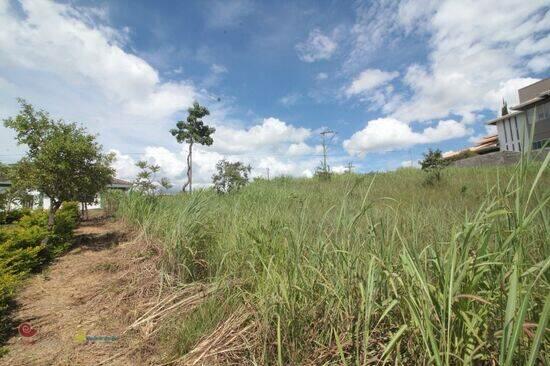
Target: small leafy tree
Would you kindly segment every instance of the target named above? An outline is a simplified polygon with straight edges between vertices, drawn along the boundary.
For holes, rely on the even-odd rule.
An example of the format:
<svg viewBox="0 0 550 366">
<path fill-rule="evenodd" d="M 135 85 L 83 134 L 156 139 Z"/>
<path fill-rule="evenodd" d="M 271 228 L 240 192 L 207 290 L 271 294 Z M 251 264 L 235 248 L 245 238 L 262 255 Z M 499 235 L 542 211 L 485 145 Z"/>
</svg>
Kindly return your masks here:
<svg viewBox="0 0 550 366">
<path fill-rule="evenodd" d="M 19 189 L 30 191 L 35 190 L 45 194 L 50 198 L 51 202 L 48 218 L 48 227 L 53 228 L 55 214 L 64 201 L 75 201 L 86 197 L 91 198 L 106 187 L 112 180 L 115 171 L 111 166 L 114 156 L 110 154 L 104 154 L 94 135 L 88 134 L 86 130 L 74 123 L 65 123 L 61 120 L 55 121 L 49 117 L 48 113 L 42 110 L 36 111 L 31 104 L 19 99 L 21 109 L 18 116 L 4 120 L 4 126 L 15 130 L 18 143 L 27 145 L 28 151 L 15 167 L 12 181 L 13 185 Z"/>
<path fill-rule="evenodd" d="M 175 128 L 170 131 L 173 136 L 175 136 L 178 143 L 188 143 L 187 168 L 187 182 L 182 186 L 182 191 L 185 191 L 188 185 L 190 193 L 192 190 L 192 150 L 195 143 L 208 146 L 212 145 L 213 141 L 211 135 L 215 132 L 215 128 L 210 127 L 204 124 L 202 118 L 206 116 L 210 113 L 206 107 L 200 106 L 198 102 L 196 102 L 188 110 L 188 116 L 186 121 L 178 121 Z"/>
<path fill-rule="evenodd" d="M 142 193 L 149 194 L 151 195 L 157 193 L 159 186 L 163 187 L 166 191 L 167 190 L 172 187 L 172 186 L 168 179 L 164 177 L 160 179 L 160 182 L 156 183 L 156 175 L 160 170 L 160 166 L 156 165 L 150 164 L 146 161 L 137 161 L 136 166 L 141 169 L 133 183 L 134 189 Z"/>
<path fill-rule="evenodd" d="M 214 186 L 217 192 L 222 193 L 227 193 L 238 190 L 243 187 L 248 183 L 251 170 L 251 165 L 245 165 L 241 162 L 229 162 L 223 158 L 216 165 L 217 172 L 212 178 Z"/>
<path fill-rule="evenodd" d="M 427 153 L 423 153 L 424 159 L 419 162 L 421 166 L 421 169 L 427 173 L 426 180 L 426 184 L 431 185 L 435 184 L 441 180 L 441 173 L 444 168 L 448 165 L 448 162 L 442 157 L 442 153 L 440 149 L 433 150 L 430 148 Z"/>
</svg>

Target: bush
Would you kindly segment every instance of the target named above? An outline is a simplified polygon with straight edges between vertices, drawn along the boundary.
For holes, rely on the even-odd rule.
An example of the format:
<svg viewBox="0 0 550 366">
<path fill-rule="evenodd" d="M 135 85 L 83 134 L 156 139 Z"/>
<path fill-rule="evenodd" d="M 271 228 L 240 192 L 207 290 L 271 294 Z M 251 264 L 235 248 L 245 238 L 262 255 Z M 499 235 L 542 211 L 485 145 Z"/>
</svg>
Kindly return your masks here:
<svg viewBox="0 0 550 366">
<path fill-rule="evenodd" d="M 60 209 L 56 212 L 53 229 L 53 232 L 51 236 L 48 240 L 48 255 L 52 258 L 66 250 L 71 244 L 74 229 L 77 227 L 80 218 L 79 213 L 79 202 L 65 202 Z"/>
<path fill-rule="evenodd" d="M 125 193 L 120 190 L 111 189 L 102 193 L 101 198 L 101 205 L 106 215 L 111 216 L 118 210 L 119 204 L 122 198 L 124 197 Z"/>
<path fill-rule="evenodd" d="M 9 327 L 9 321 L 8 316 L 11 300 L 21 280 L 30 273 L 37 271 L 44 264 L 66 249 L 70 245 L 74 230 L 78 224 L 79 218 L 78 202 L 67 202 L 60 208 L 56 214 L 53 230 L 48 230 L 48 215 L 46 211 L 38 210 L 32 212 L 24 210 L 17 210 L 22 217 L 13 225 L 0 227 L 0 342 L 8 335 Z"/>
<path fill-rule="evenodd" d="M 3 212 L 0 213 L 0 225 L 3 224 L 10 224 L 19 220 L 23 217 L 23 216 L 31 214 L 31 210 L 28 208 L 23 208 L 19 209 L 16 209 Z"/>
<path fill-rule="evenodd" d="M 438 149 L 435 150 L 429 149 L 427 153 L 423 154 L 424 160 L 420 161 L 421 167 L 422 170 L 427 173 L 425 180 L 425 184 L 432 186 L 439 182 L 441 179 L 441 172 L 449 163 L 448 161 L 444 160 L 442 156 L 442 152 Z"/>
</svg>

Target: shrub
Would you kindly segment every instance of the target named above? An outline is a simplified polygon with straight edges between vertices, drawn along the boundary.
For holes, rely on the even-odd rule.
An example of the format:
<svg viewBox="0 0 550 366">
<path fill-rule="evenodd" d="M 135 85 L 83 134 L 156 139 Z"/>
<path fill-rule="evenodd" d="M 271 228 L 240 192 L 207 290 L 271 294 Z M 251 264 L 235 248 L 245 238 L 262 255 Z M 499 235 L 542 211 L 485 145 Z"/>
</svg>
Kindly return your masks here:
<svg viewBox="0 0 550 366">
<path fill-rule="evenodd" d="M 46 211 L 38 210 L 31 212 L 24 210 L 17 210 L 22 212 L 20 219 L 13 225 L 0 227 L 0 342 L 7 336 L 10 329 L 10 323 L 8 315 L 12 298 L 21 280 L 28 274 L 38 270 L 42 266 L 69 246 L 74 232 L 79 220 L 78 202 L 66 202 L 56 213 L 54 226 L 52 230 L 48 230 L 48 215 Z"/>
<path fill-rule="evenodd" d="M 241 162 L 229 162 L 223 158 L 216 165 L 217 173 L 212 178 L 215 189 L 219 193 L 227 193 L 238 190 L 243 187 L 248 183 L 251 167 L 250 165 L 246 166 Z"/>
<path fill-rule="evenodd" d="M 16 209 L 7 211 L 0 213 L 0 224 L 10 224 L 21 219 L 24 215 L 29 215 L 31 211 L 29 208 L 22 208 L 20 209 Z"/>
<path fill-rule="evenodd" d="M 119 204 L 121 200 L 125 193 L 120 190 L 110 189 L 102 193 L 101 198 L 101 205 L 106 215 L 110 216 L 114 214 L 118 210 Z"/>
<path fill-rule="evenodd" d="M 79 222 L 79 202 L 65 202 L 60 209 L 56 213 L 55 217 L 52 237 L 48 242 L 50 254 L 54 256 L 65 250 L 70 246 L 73 233 Z"/>
<path fill-rule="evenodd" d="M 429 149 L 427 153 L 423 154 L 424 160 L 420 161 L 421 169 L 427 173 L 425 184 L 429 185 L 433 185 L 437 183 L 441 180 L 441 173 L 444 168 L 448 165 L 447 161 L 442 158 L 442 152 L 438 149 L 435 150 Z"/>
</svg>

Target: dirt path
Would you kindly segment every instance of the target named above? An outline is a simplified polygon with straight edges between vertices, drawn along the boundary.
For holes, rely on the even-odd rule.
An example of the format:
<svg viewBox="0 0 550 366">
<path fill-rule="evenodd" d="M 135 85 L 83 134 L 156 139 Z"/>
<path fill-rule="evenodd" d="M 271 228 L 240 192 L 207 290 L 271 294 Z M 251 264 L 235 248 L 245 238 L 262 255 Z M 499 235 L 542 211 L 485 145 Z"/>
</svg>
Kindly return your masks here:
<svg viewBox="0 0 550 366">
<path fill-rule="evenodd" d="M 137 342 L 132 335 L 122 333 L 137 313 L 132 302 L 137 296 L 142 303 L 147 302 L 146 286 L 135 286 L 142 272 L 145 280 L 152 267 L 151 255 L 146 255 L 144 248 L 135 242 L 119 223 L 107 220 L 97 220 L 85 223 L 77 230 L 77 242 L 72 250 L 58 259 L 41 273 L 32 277 L 17 297 L 18 308 L 15 314 L 15 323 L 29 322 L 39 333 L 29 340 L 16 334 L 7 342 L 8 354 L 0 359 L 0 365 L 96 365 L 116 355 L 121 355 L 105 363 L 109 365 L 151 364 L 152 360 L 142 352 L 125 354 Z M 117 336 L 117 340 L 107 342 L 103 341 L 85 342 L 86 336 Z"/>
</svg>

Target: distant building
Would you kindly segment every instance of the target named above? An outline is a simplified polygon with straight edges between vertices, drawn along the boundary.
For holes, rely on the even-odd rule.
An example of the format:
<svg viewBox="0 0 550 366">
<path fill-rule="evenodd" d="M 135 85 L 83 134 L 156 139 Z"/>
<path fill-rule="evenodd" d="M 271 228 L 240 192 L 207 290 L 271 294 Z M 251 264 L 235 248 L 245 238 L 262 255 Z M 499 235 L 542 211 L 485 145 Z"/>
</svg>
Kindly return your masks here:
<svg viewBox="0 0 550 366">
<path fill-rule="evenodd" d="M 50 205 L 50 198 L 39 192 L 35 191 L 30 194 L 35 197 L 34 201 L 33 208 L 38 207 L 45 209 L 49 209 Z M 112 182 L 108 186 L 107 184 L 107 189 L 111 189 L 127 191 L 131 189 L 133 183 L 117 178 L 113 178 Z M 5 177 L 0 176 L 0 192 L 7 189 L 11 186 L 11 181 Z M 91 209 L 101 208 L 101 196 L 102 195 L 98 194 L 94 204 L 88 204 L 86 208 Z"/>
<path fill-rule="evenodd" d="M 511 151 L 520 152 L 529 144 L 534 149 L 540 149 L 546 142 L 550 140 L 550 78 L 546 78 L 535 83 L 518 90 L 519 100 L 519 104 L 511 108 L 512 112 L 501 116 L 486 123 L 497 127 L 500 151 Z M 534 129 L 532 139 L 531 135 L 534 123 Z"/>
<path fill-rule="evenodd" d="M 473 155 L 481 155 L 499 151 L 498 135 L 489 135 L 482 138 L 476 142 L 474 146 L 464 149 L 457 151 L 451 151 L 443 153 L 443 159 L 454 160 L 462 158 L 466 158 Z"/>
</svg>

